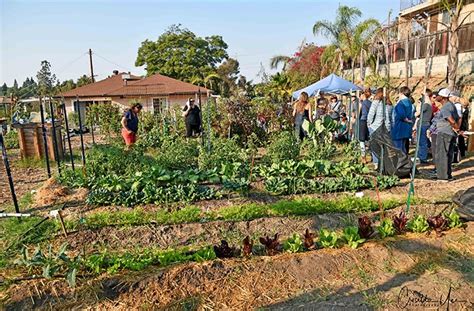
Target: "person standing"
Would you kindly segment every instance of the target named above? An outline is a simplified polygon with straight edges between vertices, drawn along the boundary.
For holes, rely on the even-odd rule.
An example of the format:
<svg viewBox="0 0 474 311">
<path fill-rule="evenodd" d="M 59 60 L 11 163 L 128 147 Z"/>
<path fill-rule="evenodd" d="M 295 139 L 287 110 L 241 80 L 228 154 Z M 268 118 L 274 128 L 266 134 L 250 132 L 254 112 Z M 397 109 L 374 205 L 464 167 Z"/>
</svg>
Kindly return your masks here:
<svg viewBox="0 0 474 311">
<path fill-rule="evenodd" d="M 437 128 L 438 132 L 436 146 L 436 167 L 437 179 L 443 181 L 448 181 L 453 179 L 452 174 L 452 165 L 455 141 L 459 131 L 460 125 L 460 117 L 454 104 L 449 101 L 450 94 L 450 90 L 444 87 L 438 94 L 437 100 L 443 105 L 440 111 L 440 117 L 437 123 Z"/>
<path fill-rule="evenodd" d="M 303 124 L 305 120 L 312 122 L 312 108 L 309 102 L 309 97 L 306 92 L 302 92 L 299 97 L 299 98 L 294 105 L 293 110 L 293 114 L 295 126 L 295 135 L 297 140 L 303 140 L 307 133 L 303 129 Z"/>
<path fill-rule="evenodd" d="M 367 162 L 366 159 L 366 144 L 369 140 L 369 132 L 367 123 L 368 115 L 369 111 L 371 107 L 371 101 L 369 100 L 371 93 L 370 89 L 366 89 L 361 96 L 362 101 L 360 106 L 359 131 L 359 139 L 361 151 L 361 154 L 363 158 L 363 163 Z"/>
<path fill-rule="evenodd" d="M 201 113 L 199 108 L 195 103 L 194 99 L 189 97 L 188 101 L 183 109 L 183 116 L 185 117 L 186 133 L 186 137 L 192 137 L 198 135 L 201 131 Z"/>
<path fill-rule="evenodd" d="M 123 115 L 121 122 L 122 128 L 121 133 L 126 145 L 128 150 L 136 142 L 138 129 L 138 125 L 139 121 L 138 116 L 143 107 L 140 103 L 135 103 L 131 105 L 131 106 Z"/>
<path fill-rule="evenodd" d="M 427 158 L 428 160 L 428 146 L 429 148 L 427 133 L 428 129 L 430 128 L 432 116 L 432 108 L 431 99 L 433 92 L 427 88 L 424 97 L 425 98 L 421 98 L 420 109 L 419 115 L 421 119 L 420 133 L 419 144 L 419 152 L 418 156 L 421 163 L 428 163 Z"/>
<path fill-rule="evenodd" d="M 463 98 L 461 98 L 462 108 L 464 110 L 462 110 L 460 130 L 464 132 L 464 131 L 468 131 L 469 127 L 469 101 Z M 465 157 L 467 149 L 467 143 L 466 139 L 463 135 L 459 135 L 458 140 L 459 149 L 460 155 L 461 158 Z"/>
<path fill-rule="evenodd" d="M 333 95 L 331 98 L 331 101 L 329 105 L 329 109 L 328 113 L 332 120 L 333 119 L 334 120 L 339 121 L 340 116 L 340 112 L 342 105 L 341 101 L 339 100 L 338 100 L 337 96 Z"/>
<path fill-rule="evenodd" d="M 389 105 L 383 102 L 383 88 L 378 88 L 374 96 L 374 99 L 371 104 L 367 118 L 367 124 L 370 137 L 383 123 L 389 132 L 391 128 L 390 116 L 391 110 Z M 374 164 L 378 164 L 378 159 L 374 153 L 372 153 L 372 159 Z"/>
<path fill-rule="evenodd" d="M 406 147 L 407 143 L 412 134 L 413 118 L 413 107 L 412 102 L 410 99 L 411 90 L 405 86 L 400 88 L 399 93 L 399 100 L 394 109 L 393 110 L 393 126 L 391 134 L 393 142 L 395 147 L 402 150 L 406 155 L 408 151 Z"/>
</svg>

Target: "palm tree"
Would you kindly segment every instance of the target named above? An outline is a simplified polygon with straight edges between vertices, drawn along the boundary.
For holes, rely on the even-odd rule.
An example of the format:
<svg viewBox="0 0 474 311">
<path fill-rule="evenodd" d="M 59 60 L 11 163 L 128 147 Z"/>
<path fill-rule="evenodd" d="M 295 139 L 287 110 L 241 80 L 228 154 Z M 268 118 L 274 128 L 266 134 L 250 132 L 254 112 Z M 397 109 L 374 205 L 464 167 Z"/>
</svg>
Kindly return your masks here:
<svg viewBox="0 0 474 311">
<path fill-rule="evenodd" d="M 285 70 L 288 63 L 291 59 L 291 57 L 283 55 L 279 55 L 272 57 L 270 61 L 270 65 L 271 69 L 277 69 L 280 64 L 283 64 L 283 69 L 282 67 L 283 72 Z"/>
<path fill-rule="evenodd" d="M 349 51 L 351 60 L 352 77 L 352 81 L 356 80 L 355 79 L 355 60 L 359 57 L 360 69 L 360 75 L 361 81 L 364 81 L 364 61 L 369 59 L 371 56 L 372 39 L 374 38 L 374 35 L 381 26 L 377 20 L 373 19 L 368 19 L 358 24 L 355 28 L 354 32 L 351 37 L 346 37 L 344 34 L 343 38 Z"/>
<path fill-rule="evenodd" d="M 358 8 L 345 6 L 340 5 L 338 9 L 335 22 L 331 22 L 326 20 L 317 21 L 313 27 L 313 32 L 315 35 L 320 34 L 329 39 L 334 47 L 333 51 L 337 54 L 339 62 L 340 70 L 342 72 L 345 53 L 344 53 L 347 48 L 343 43 L 343 37 L 350 38 L 354 32 L 354 22 L 363 14 Z"/>
</svg>

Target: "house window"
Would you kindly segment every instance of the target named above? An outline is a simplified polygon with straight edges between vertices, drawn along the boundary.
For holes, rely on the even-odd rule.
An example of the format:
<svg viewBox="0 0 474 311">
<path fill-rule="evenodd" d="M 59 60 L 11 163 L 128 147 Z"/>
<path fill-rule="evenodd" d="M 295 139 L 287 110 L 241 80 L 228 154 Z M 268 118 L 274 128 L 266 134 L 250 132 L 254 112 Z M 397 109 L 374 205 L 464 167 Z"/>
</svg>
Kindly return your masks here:
<svg viewBox="0 0 474 311">
<path fill-rule="evenodd" d="M 153 98 L 153 113 L 155 114 L 159 114 L 164 112 L 168 107 L 167 98 L 163 97 L 159 97 L 161 98 Z"/>
</svg>

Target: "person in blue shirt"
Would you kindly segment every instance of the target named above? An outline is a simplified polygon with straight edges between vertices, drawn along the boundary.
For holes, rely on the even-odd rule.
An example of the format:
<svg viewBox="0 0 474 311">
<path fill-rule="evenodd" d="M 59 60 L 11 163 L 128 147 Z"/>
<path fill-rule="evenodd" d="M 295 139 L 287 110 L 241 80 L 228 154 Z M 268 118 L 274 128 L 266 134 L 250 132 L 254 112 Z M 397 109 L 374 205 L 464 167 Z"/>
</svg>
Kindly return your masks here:
<svg viewBox="0 0 474 311">
<path fill-rule="evenodd" d="M 393 111 L 393 125 L 391 133 L 393 142 L 395 147 L 401 150 L 407 155 L 408 150 L 406 149 L 407 143 L 412 134 L 413 120 L 414 114 L 412 102 L 410 99 L 411 92 L 408 87 L 405 86 L 400 88 L 399 93 L 399 100 L 395 107 Z"/>
<path fill-rule="evenodd" d="M 126 145 L 128 150 L 135 143 L 137 138 L 138 124 L 139 123 L 138 116 L 143 107 L 140 103 L 133 103 L 129 109 L 125 111 L 121 121 L 122 128 L 121 132 L 124 139 Z"/>
</svg>

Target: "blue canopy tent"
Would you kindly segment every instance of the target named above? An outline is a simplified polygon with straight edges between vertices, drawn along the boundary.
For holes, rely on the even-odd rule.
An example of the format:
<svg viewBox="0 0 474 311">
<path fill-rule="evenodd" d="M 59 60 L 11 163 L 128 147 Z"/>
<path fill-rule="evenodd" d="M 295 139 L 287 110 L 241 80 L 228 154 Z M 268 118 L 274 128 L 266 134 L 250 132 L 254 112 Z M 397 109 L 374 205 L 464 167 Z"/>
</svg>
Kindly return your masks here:
<svg viewBox="0 0 474 311">
<path fill-rule="evenodd" d="M 336 94 L 346 94 L 352 91 L 362 90 L 361 88 L 354 84 L 334 74 L 331 74 L 323 79 L 304 88 L 296 91 L 293 94 L 293 98 L 297 99 L 303 91 L 307 93 L 310 97 L 316 95 L 320 92 Z"/>
</svg>

